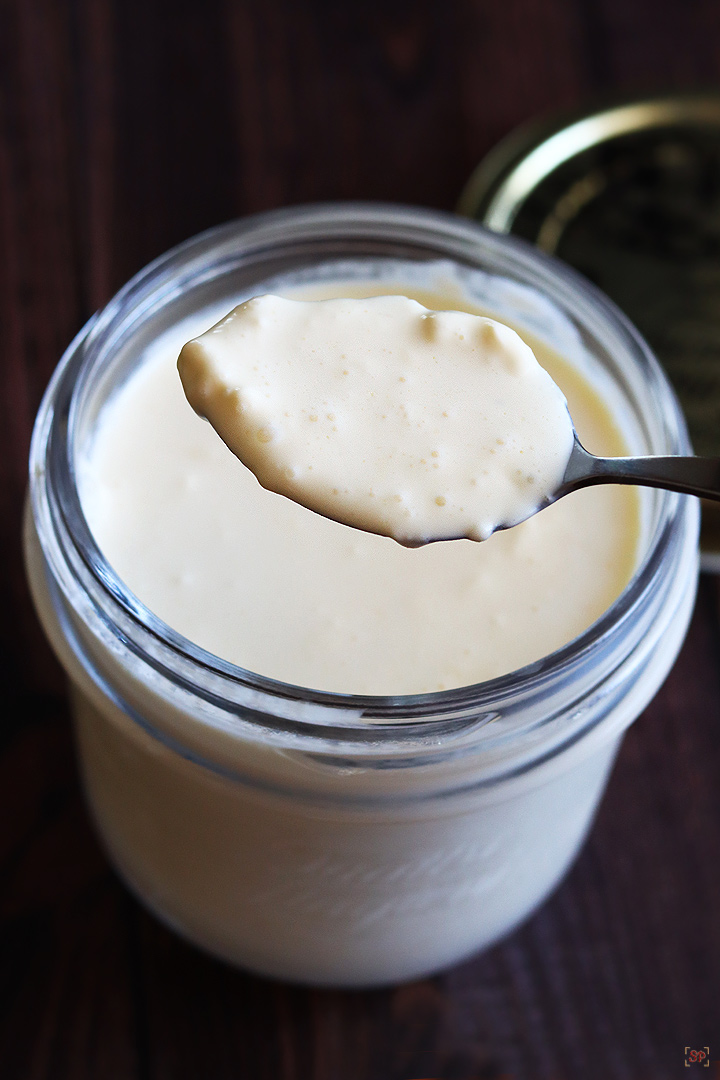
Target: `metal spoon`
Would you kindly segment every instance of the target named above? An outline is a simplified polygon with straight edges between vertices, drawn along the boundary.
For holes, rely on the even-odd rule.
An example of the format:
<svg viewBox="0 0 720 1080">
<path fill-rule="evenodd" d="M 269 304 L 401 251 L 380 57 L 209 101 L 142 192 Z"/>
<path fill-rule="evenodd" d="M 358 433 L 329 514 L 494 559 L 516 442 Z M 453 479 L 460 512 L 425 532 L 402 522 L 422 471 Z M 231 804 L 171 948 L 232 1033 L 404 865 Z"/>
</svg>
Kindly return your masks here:
<svg viewBox="0 0 720 1080">
<path fill-rule="evenodd" d="M 714 500 L 720 501 L 720 458 L 669 456 L 658 456 L 615 458 L 604 458 L 593 456 L 583 447 L 575 433 L 573 448 L 561 483 L 549 501 L 553 502 L 574 490 L 602 483 L 629 484 L 662 488 Z"/>
<path fill-rule="evenodd" d="M 510 523 L 498 523 L 493 531 L 503 531 L 521 523 L 575 490 L 600 484 L 626 484 L 661 488 L 720 502 L 720 458 L 672 456 L 598 457 L 591 454 L 580 443 L 577 433 L 573 430 L 574 442 L 562 480 L 556 489 L 523 518 Z M 464 538 L 458 537 L 429 538 L 417 543 L 405 543 L 409 547 L 417 547 L 443 540 Z"/>
<path fill-rule="evenodd" d="M 720 459 L 691 456 L 648 456 L 603 458 L 592 455 L 580 443 L 577 433 L 573 430 L 574 442 L 562 480 L 554 492 L 548 496 L 525 517 L 510 523 L 499 523 L 493 531 L 503 531 L 521 523 L 573 491 L 599 484 L 626 484 L 661 488 L 720 502 Z M 430 543 L 463 538 L 445 536 L 414 542 L 401 542 L 407 547 L 420 547 Z"/>
<path fill-rule="evenodd" d="M 526 516 L 511 523 L 498 523 L 493 531 L 500 532 L 521 523 L 573 491 L 600 484 L 625 484 L 654 487 L 714 500 L 720 502 L 720 458 L 711 458 L 691 456 L 646 456 L 605 458 L 592 455 L 580 443 L 577 433 L 573 430 L 574 442 L 564 475 L 558 487 Z M 437 542 L 467 538 L 462 536 L 429 537 L 418 541 L 399 541 L 403 546 L 414 548 Z"/>
</svg>

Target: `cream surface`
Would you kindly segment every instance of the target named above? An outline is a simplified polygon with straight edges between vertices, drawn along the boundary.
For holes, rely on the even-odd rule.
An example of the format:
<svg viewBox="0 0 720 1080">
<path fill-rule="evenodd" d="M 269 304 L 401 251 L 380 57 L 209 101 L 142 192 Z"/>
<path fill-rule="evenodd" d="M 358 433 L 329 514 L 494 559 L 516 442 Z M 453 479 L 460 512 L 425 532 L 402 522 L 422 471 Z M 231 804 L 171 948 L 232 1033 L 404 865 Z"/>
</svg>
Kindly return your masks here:
<svg viewBox="0 0 720 1080">
<path fill-rule="evenodd" d="M 463 311 L 432 311 L 410 298 L 398 295 L 305 301 L 264 294 L 243 303 L 212 328 L 183 347 L 177 364 L 188 399 L 265 487 L 338 521 L 410 544 L 457 537 L 485 540 L 500 526 L 518 524 L 550 500 L 562 480 L 573 444 L 573 431 L 564 396 L 515 330 L 496 321 Z"/>
<path fill-rule="evenodd" d="M 478 544 L 463 540 L 411 549 L 320 516 L 262 487 L 187 403 L 175 367 L 181 345 L 212 325 L 221 313 L 214 309 L 194 315 L 169 330 L 148 349 L 139 368 L 104 407 L 95 436 L 78 470 L 82 501 L 92 531 L 111 565 L 142 602 L 174 629 L 205 649 L 264 676 L 321 690 L 365 694 L 415 694 L 471 684 L 516 670 L 567 643 L 600 616 L 625 586 L 635 565 L 640 500 L 635 489 L 606 486 L 575 492 L 524 523 Z M 533 344 L 536 354 L 564 392 L 582 442 L 594 453 L 621 454 L 625 445 L 602 400 L 589 384 L 551 351 Z M 379 290 L 377 281 L 349 286 L 355 296 Z M 443 307 L 443 298 L 422 295 L 423 302 Z M 327 296 L 346 286 L 325 285 Z"/>
</svg>

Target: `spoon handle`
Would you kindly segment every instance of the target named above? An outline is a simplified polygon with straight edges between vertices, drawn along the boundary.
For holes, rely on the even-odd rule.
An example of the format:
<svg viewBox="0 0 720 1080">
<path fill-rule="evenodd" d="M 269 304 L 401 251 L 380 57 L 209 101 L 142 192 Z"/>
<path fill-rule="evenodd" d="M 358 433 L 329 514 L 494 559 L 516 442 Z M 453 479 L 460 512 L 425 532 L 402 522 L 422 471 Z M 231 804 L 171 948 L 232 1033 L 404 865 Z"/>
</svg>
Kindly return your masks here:
<svg viewBox="0 0 720 1080">
<path fill-rule="evenodd" d="M 561 494 L 580 488 L 601 483 L 630 484 L 662 488 L 701 497 L 720 501 L 720 458 L 686 457 L 677 456 L 659 457 L 602 458 L 591 455 L 576 441 L 564 476 Z"/>
</svg>

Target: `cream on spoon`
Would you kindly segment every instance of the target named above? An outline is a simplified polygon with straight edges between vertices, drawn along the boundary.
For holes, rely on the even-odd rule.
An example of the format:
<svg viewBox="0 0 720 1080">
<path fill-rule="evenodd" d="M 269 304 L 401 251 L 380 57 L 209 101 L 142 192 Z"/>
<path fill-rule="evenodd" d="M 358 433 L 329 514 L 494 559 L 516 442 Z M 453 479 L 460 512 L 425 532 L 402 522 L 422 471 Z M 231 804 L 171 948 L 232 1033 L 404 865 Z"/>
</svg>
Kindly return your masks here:
<svg viewBox="0 0 720 1080">
<path fill-rule="evenodd" d="M 264 486 L 334 520 L 414 546 L 436 540 L 466 538 L 483 541 L 495 531 L 515 525 L 572 490 L 598 483 L 627 483 L 661 487 L 720 500 L 720 461 L 696 458 L 595 458 L 577 440 L 564 396 L 517 333 L 499 322 L 464 312 L 430 310 L 403 296 L 301 301 L 266 295 L 247 301 L 204 334 L 184 345 L 177 363 L 188 400 Z"/>
<path fill-rule="evenodd" d="M 463 536 L 482 541 L 498 528 L 519 523 L 550 499 L 562 481 L 573 448 L 573 429 L 563 394 L 514 330 L 484 317 L 456 311 L 431 311 L 403 295 L 305 302 L 264 295 L 242 304 L 206 333 L 183 346 L 178 365 L 186 394 L 195 411 L 206 417 L 230 448 L 266 487 L 333 519 L 413 545 Z"/>
</svg>

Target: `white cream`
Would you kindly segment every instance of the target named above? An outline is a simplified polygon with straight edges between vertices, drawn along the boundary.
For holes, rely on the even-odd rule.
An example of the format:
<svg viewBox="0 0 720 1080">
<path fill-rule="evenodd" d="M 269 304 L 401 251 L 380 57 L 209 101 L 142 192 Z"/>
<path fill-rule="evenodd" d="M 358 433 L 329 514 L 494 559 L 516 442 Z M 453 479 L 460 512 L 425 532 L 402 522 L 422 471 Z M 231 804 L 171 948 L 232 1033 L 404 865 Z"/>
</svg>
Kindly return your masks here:
<svg viewBox="0 0 720 1080">
<path fill-rule="evenodd" d="M 495 534 L 481 546 L 465 540 L 408 550 L 386 538 L 342 526 L 262 488 L 186 402 L 174 363 L 182 344 L 216 321 L 219 313 L 211 310 L 176 325 L 149 349 L 140 368 L 106 405 L 79 477 L 83 507 L 102 551 L 129 588 L 170 626 L 203 647 L 254 672 L 289 683 L 338 692 L 366 694 L 423 693 L 467 685 L 513 671 L 568 643 L 603 613 L 627 583 L 634 565 L 638 530 L 638 496 L 633 489 L 607 486 L 575 493 L 513 529 Z M 580 436 L 591 451 L 610 454 L 624 451 L 622 440 L 599 396 L 556 355 L 533 342 L 535 351 L 565 393 Z"/>
<path fill-rule="evenodd" d="M 562 480 L 572 447 L 573 431 L 564 396 L 517 333 L 499 322 L 463 311 L 433 311 L 401 295 L 305 301 L 267 295 L 246 301 L 200 337 L 184 345 L 177 364 L 188 399 L 198 413 L 207 418 L 233 452 L 267 488 L 338 521 L 409 544 L 461 537 L 485 541 L 498 527 L 518 524 L 550 500 Z"/>
</svg>

